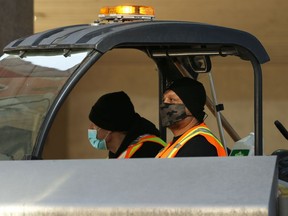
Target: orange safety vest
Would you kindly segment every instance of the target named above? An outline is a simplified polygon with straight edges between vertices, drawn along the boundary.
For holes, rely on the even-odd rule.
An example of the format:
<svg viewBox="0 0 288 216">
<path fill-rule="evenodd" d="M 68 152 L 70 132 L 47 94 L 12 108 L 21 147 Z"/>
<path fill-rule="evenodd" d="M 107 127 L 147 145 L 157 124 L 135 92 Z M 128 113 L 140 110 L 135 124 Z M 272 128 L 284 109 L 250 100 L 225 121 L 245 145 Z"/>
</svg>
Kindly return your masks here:
<svg viewBox="0 0 288 216">
<path fill-rule="evenodd" d="M 144 142 L 154 142 L 159 144 L 163 146 L 163 148 L 166 147 L 167 143 L 165 142 L 160 138 L 154 135 L 144 135 L 137 139 L 133 144 L 129 145 L 127 149 L 118 157 L 118 159 L 123 158 L 128 159 L 126 158 L 131 158 L 138 149 L 142 146 Z"/>
<path fill-rule="evenodd" d="M 201 124 L 194 127 L 190 129 L 181 136 L 177 141 L 172 144 L 168 145 L 161 151 L 156 155 L 156 158 L 174 158 L 182 146 L 184 146 L 186 142 L 190 140 L 192 138 L 198 135 L 201 135 L 205 137 L 208 142 L 214 146 L 217 150 L 218 156 L 227 156 L 225 149 L 219 140 L 217 139 L 206 125 L 205 123 L 201 123 Z"/>
</svg>

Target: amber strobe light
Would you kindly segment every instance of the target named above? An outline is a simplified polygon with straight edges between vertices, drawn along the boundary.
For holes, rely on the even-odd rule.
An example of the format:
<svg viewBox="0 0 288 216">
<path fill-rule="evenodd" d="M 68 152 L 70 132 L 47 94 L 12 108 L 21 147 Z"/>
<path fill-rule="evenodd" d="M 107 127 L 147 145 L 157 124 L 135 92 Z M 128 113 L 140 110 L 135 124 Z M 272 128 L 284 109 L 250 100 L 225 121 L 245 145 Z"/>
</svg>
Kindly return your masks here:
<svg viewBox="0 0 288 216">
<path fill-rule="evenodd" d="M 139 19 L 153 19 L 154 17 L 154 10 L 152 7 L 148 6 L 144 6 L 126 5 L 121 5 L 119 6 L 109 6 L 101 8 L 100 11 L 99 17 L 103 19 L 108 18 L 112 19 L 113 17 L 116 18 L 120 18 Z"/>
</svg>

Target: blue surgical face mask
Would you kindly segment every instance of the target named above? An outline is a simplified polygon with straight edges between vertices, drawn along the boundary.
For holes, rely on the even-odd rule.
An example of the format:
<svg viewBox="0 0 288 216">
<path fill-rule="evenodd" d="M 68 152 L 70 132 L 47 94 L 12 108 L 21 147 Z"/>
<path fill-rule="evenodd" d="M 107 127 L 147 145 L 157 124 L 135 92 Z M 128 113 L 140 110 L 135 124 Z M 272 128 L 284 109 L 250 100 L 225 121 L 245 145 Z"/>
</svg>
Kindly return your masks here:
<svg viewBox="0 0 288 216">
<path fill-rule="evenodd" d="M 107 140 L 105 140 L 108 135 L 103 139 L 102 140 L 97 138 L 97 130 L 93 129 L 88 129 L 88 138 L 90 142 L 90 143 L 94 148 L 102 150 L 107 150 L 106 141 Z"/>
</svg>

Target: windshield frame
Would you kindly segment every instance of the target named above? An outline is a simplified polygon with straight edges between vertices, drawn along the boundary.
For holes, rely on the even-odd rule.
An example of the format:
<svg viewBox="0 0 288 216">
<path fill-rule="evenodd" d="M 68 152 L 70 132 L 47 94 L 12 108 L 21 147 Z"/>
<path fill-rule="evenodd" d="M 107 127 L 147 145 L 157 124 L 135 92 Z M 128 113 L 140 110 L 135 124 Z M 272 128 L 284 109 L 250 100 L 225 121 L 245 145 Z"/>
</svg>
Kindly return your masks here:
<svg viewBox="0 0 288 216">
<path fill-rule="evenodd" d="M 53 103 L 48 111 L 39 131 L 34 148 L 32 154 L 29 158 L 25 158 L 28 159 L 37 159 L 41 158 L 46 138 L 48 136 L 49 130 L 50 129 L 54 119 L 55 119 L 57 113 L 67 97 L 72 90 L 76 85 L 78 82 L 82 77 L 88 70 L 103 54 L 94 50 L 92 50 L 81 63 L 79 66 L 69 78 L 63 86 L 61 90 L 58 94 Z"/>
</svg>

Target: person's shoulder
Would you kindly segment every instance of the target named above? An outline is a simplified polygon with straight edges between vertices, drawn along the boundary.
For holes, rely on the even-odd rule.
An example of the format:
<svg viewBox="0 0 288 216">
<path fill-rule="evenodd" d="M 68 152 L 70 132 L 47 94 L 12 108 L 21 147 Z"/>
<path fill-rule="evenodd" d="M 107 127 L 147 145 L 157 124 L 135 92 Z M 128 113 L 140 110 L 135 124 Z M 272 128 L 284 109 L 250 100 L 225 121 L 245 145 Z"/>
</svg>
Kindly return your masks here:
<svg viewBox="0 0 288 216">
<path fill-rule="evenodd" d="M 146 140 L 147 141 L 143 141 L 142 147 L 145 148 L 161 148 L 165 147 L 162 145 L 164 144 L 157 141 L 156 143 L 156 141 Z M 166 143 L 163 141 L 162 141 L 162 142 Z"/>
<path fill-rule="evenodd" d="M 164 149 L 163 145 L 160 144 L 155 142 L 149 141 L 144 141 L 139 149 L 134 153 L 133 158 L 140 158 L 151 157 L 155 157 L 159 152 L 163 147 Z"/>
<path fill-rule="evenodd" d="M 207 140 L 204 136 L 198 135 L 189 140 L 181 147 L 176 156 L 176 157 L 180 157 L 199 156 L 217 156 L 217 149 L 210 143 Z"/>
<path fill-rule="evenodd" d="M 207 139 L 203 136 L 202 135 L 198 135 L 194 137 L 187 141 L 187 143 L 191 143 L 196 145 L 200 144 L 204 144 L 202 143 L 206 144 L 210 144 Z"/>
</svg>

